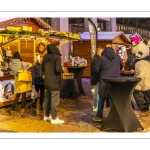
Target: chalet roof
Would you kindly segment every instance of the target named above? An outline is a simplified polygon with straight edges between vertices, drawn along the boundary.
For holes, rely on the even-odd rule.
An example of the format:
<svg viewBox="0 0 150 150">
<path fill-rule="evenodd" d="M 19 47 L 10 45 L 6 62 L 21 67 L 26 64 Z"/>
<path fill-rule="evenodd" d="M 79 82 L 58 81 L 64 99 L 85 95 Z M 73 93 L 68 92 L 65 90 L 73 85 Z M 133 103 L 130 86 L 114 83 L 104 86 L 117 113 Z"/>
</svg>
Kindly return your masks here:
<svg viewBox="0 0 150 150">
<path fill-rule="evenodd" d="M 54 30 L 50 25 L 40 18 L 11 18 L 11 19 L 0 22 L 0 28 L 5 28 L 7 26 L 14 26 L 21 22 L 26 23 L 31 19 L 34 19 L 39 25 L 42 29 L 47 29 L 48 30 L 49 29 Z"/>
<path fill-rule="evenodd" d="M 53 30 L 55 29 L 50 26 L 50 25 L 40 18 L 32 18 L 39 23 L 39 25 L 45 26 L 45 29 L 49 29 Z"/>
<path fill-rule="evenodd" d="M 121 44 L 125 43 L 126 44 L 130 44 L 130 40 L 129 37 L 128 37 L 122 32 L 109 32 L 105 31 L 107 32 L 98 32 L 98 41 L 112 41 L 112 43 L 116 43 Z M 81 34 L 80 33 L 80 37 L 82 41 L 86 41 L 90 40 L 90 34 L 89 32 L 85 32 Z"/>
</svg>

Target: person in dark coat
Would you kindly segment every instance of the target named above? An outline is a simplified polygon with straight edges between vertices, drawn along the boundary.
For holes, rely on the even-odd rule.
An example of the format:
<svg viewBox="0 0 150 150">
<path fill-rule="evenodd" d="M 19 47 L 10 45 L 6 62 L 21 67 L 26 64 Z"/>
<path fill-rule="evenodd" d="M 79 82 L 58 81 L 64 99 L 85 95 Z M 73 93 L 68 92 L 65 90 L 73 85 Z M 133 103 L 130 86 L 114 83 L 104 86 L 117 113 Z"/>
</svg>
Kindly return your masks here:
<svg viewBox="0 0 150 150">
<path fill-rule="evenodd" d="M 55 42 L 55 43 L 47 45 L 47 51 L 48 53 L 43 57 L 42 66 L 44 73 L 45 77 L 44 78 L 44 82 L 46 90 L 45 107 L 45 115 L 44 120 L 46 121 L 51 120 L 51 123 L 54 124 L 59 124 L 64 123 L 64 120 L 60 120 L 57 115 L 57 106 L 59 105 L 60 101 L 60 96 L 61 78 L 61 73 L 63 73 L 64 72 L 61 65 L 61 55 L 59 49 L 60 51 L 60 44 L 59 42 Z"/>
<path fill-rule="evenodd" d="M 92 59 L 91 64 L 90 80 L 91 85 L 94 87 L 94 98 L 93 96 L 94 103 L 93 108 L 93 112 L 97 112 L 97 109 L 99 97 L 98 93 L 99 81 L 99 77 L 98 73 L 95 73 L 94 70 L 94 66 L 99 57 L 100 57 L 103 50 L 104 49 L 98 48 L 95 54 Z"/>
<path fill-rule="evenodd" d="M 32 71 L 32 88 L 36 88 L 35 89 L 38 93 L 40 90 L 40 109 L 43 109 L 44 97 L 45 88 L 44 85 L 44 81 L 43 77 L 44 73 L 41 67 L 41 63 L 43 59 L 43 57 L 39 55 L 39 57 L 37 57 L 37 61 L 35 65 L 33 66 Z M 34 109 L 35 108 L 36 108 L 37 97 L 35 100 L 34 99 L 32 105 Z"/>
<path fill-rule="evenodd" d="M 126 66 L 130 69 L 128 70 L 132 73 L 134 73 L 135 67 L 136 58 L 134 54 L 132 54 L 132 51 L 131 53 L 127 59 L 126 64 Z"/>
<path fill-rule="evenodd" d="M 99 73 L 99 95 L 98 110 L 96 115 L 97 116 L 93 118 L 93 121 L 102 121 L 102 115 L 104 106 L 104 102 L 106 98 L 110 98 L 111 99 L 107 88 L 105 84 L 102 79 L 102 77 L 115 76 L 120 76 L 120 70 L 122 70 L 123 66 L 120 56 L 116 54 L 113 48 L 111 47 L 105 47 L 104 52 L 103 50 L 102 56 L 98 58 L 97 62 L 95 64 L 94 69 L 95 73 Z"/>
</svg>

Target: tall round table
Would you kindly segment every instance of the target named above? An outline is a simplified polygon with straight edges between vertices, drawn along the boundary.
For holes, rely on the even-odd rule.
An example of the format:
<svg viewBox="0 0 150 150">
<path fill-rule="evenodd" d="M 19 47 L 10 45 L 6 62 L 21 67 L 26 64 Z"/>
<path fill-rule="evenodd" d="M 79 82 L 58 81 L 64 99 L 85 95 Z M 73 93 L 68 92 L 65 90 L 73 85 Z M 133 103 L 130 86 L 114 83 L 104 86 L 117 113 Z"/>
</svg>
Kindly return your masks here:
<svg viewBox="0 0 150 150">
<path fill-rule="evenodd" d="M 82 76 L 83 72 L 86 67 L 87 66 L 74 66 L 70 67 L 67 67 L 67 68 L 70 73 L 74 73 L 74 77 L 77 81 L 79 92 L 79 94 L 85 95 L 85 94 L 82 84 Z"/>
<path fill-rule="evenodd" d="M 112 99 L 112 106 L 108 115 L 104 121 L 102 123 L 101 130 L 110 130 L 114 129 L 119 131 L 122 132 L 130 132 L 134 131 L 138 129 L 144 129 L 138 119 L 133 110 L 131 106 L 131 96 L 136 85 L 140 82 L 141 78 L 133 77 L 122 76 L 118 77 L 103 77 L 102 79 L 105 83 L 108 89 L 110 96 Z"/>
</svg>

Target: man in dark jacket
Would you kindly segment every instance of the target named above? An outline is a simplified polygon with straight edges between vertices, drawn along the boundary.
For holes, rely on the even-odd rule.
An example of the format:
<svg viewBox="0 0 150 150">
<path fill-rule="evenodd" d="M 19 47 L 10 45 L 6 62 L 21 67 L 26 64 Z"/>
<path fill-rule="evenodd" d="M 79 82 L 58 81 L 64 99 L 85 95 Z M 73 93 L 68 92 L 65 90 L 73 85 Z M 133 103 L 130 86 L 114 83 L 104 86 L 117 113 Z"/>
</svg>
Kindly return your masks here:
<svg viewBox="0 0 150 150">
<path fill-rule="evenodd" d="M 93 118 L 93 121 L 102 121 L 102 115 L 104 106 L 104 102 L 106 98 L 110 98 L 109 93 L 105 84 L 102 79 L 102 77 L 115 76 L 120 76 L 120 70 L 122 70 L 123 66 L 120 56 L 116 54 L 113 48 L 109 47 L 105 47 L 104 52 L 103 50 L 102 56 L 98 58 L 97 62 L 95 64 L 94 69 L 95 73 L 99 73 L 99 95 L 98 110 L 96 115 L 97 116 Z"/>
<path fill-rule="evenodd" d="M 53 124 L 59 124 L 64 123 L 64 120 L 60 120 L 57 116 L 57 106 L 59 105 L 60 101 L 60 96 L 61 78 L 61 73 L 63 73 L 64 72 L 61 66 L 61 55 L 59 49 L 60 51 L 60 44 L 59 42 L 55 42 L 55 43 L 47 45 L 47 51 L 48 53 L 43 57 L 42 66 L 42 67 L 44 71 L 44 76 L 45 74 L 44 80 L 46 91 L 45 108 L 45 114 L 44 121 L 51 120 L 52 125 Z"/>
<path fill-rule="evenodd" d="M 91 85 L 94 87 L 94 95 L 93 99 L 94 99 L 93 111 L 96 112 L 97 112 L 98 100 L 99 100 L 98 89 L 99 84 L 98 80 L 99 82 L 99 77 L 98 73 L 95 73 L 94 70 L 94 66 L 99 57 L 99 55 L 100 57 L 103 50 L 100 48 L 98 48 L 95 54 L 92 59 L 91 64 L 90 80 Z"/>
</svg>

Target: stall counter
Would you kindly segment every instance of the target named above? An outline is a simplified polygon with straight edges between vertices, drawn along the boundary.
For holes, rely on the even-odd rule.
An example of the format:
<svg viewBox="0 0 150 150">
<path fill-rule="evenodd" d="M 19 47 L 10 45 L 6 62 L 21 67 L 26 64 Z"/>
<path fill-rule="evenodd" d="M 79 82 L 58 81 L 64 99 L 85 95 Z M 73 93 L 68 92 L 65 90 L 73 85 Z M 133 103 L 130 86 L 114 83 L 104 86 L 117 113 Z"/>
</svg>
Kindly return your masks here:
<svg viewBox="0 0 150 150">
<path fill-rule="evenodd" d="M 15 100 L 15 87 L 14 76 L 12 75 L 6 75 L 2 77 L 0 77 L 0 107 L 1 107 L 13 104 L 14 98 Z M 30 93 L 31 95 L 31 92 L 27 92 L 27 93 L 26 97 L 27 96 L 26 100 L 31 100 Z M 18 102 L 21 102 L 21 98 L 20 98 Z"/>
</svg>

